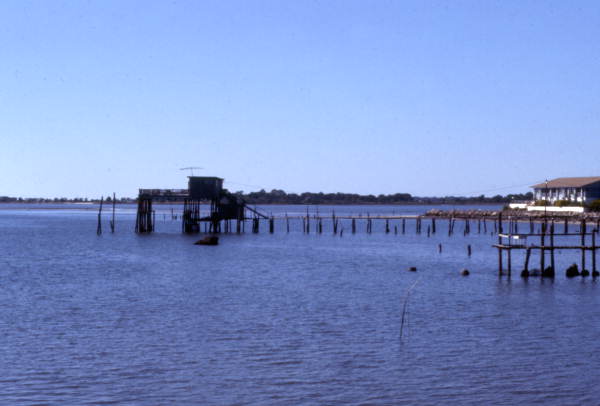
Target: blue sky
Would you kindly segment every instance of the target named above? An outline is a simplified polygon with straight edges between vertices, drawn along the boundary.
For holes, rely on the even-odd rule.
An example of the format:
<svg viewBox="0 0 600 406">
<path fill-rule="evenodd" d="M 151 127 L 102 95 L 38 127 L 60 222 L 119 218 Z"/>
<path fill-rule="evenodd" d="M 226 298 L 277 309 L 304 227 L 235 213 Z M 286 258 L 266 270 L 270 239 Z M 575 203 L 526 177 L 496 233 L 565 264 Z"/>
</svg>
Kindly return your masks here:
<svg viewBox="0 0 600 406">
<path fill-rule="evenodd" d="M 527 191 L 527 185 L 552 177 L 600 175 L 600 2 L 520 1 L 38 1 L 11 0 L 0 3 L 0 195 L 94 197 L 114 192 L 121 196 L 135 196 L 139 187 L 185 187 L 187 173 L 178 168 L 200 165 L 200 174 L 224 177 L 229 190 L 281 189 L 291 192 L 411 193 L 415 195 L 492 194 Z"/>
</svg>

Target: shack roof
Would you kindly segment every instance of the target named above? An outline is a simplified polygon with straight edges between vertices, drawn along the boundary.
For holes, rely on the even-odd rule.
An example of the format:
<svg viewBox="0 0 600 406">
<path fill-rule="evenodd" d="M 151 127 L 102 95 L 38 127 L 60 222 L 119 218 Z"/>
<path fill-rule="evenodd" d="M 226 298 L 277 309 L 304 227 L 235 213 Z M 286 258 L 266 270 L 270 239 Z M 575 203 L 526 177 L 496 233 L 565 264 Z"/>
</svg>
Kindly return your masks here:
<svg viewBox="0 0 600 406">
<path fill-rule="evenodd" d="M 223 180 L 223 178 L 219 178 L 218 176 L 188 176 L 188 178 L 197 179 L 218 179 Z M 600 179 L 599 177 L 598 179 Z"/>
<path fill-rule="evenodd" d="M 596 183 L 600 183 L 600 176 L 595 177 L 569 177 L 557 178 L 550 181 L 530 186 L 535 189 L 550 188 L 579 188 L 589 186 Z"/>
</svg>

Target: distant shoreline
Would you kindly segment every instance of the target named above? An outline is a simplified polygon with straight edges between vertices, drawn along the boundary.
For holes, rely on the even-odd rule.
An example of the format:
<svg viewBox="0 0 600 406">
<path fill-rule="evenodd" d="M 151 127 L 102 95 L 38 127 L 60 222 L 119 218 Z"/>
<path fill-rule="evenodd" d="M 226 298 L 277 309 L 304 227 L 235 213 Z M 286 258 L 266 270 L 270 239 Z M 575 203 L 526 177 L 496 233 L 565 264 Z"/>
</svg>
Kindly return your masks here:
<svg viewBox="0 0 600 406">
<path fill-rule="evenodd" d="M 309 203 L 294 204 L 288 203 L 248 203 L 249 206 L 299 206 L 303 207 L 308 206 L 371 206 L 375 207 L 380 206 L 474 206 L 499 206 L 507 203 L 484 202 L 486 203 L 473 202 L 449 203 L 432 203 L 409 202 L 405 203 L 319 203 L 321 204 Z M 15 205 L 31 206 L 27 209 L 42 209 L 51 210 L 74 209 L 74 207 L 66 207 L 73 205 L 81 206 L 81 209 L 97 208 L 99 201 L 94 201 L 90 202 L 0 202 L 0 208 L 5 208 L 2 206 Z M 182 205 L 184 202 L 154 202 L 153 205 L 158 205 L 162 206 L 171 205 Z M 135 205 L 137 202 L 117 202 L 115 206 L 130 205 Z M 113 204 L 110 202 L 104 202 L 102 205 L 108 209 Z M 41 206 L 51 206 L 49 205 L 61 206 L 65 207 L 38 207 Z M 201 204 L 210 204 L 210 202 L 204 202 Z"/>
<path fill-rule="evenodd" d="M 273 189 L 269 192 L 262 190 L 255 192 L 245 193 L 241 191 L 232 193 L 236 197 L 243 200 L 249 205 L 289 205 L 312 206 L 326 205 L 331 206 L 345 206 L 349 205 L 364 206 L 391 205 L 403 206 L 468 205 L 492 205 L 507 204 L 511 202 L 530 201 L 534 198 L 532 193 L 499 195 L 487 197 L 483 195 L 475 196 L 414 196 L 408 193 L 380 194 L 376 195 L 370 194 L 364 195 L 353 193 L 325 193 L 319 192 L 287 193 L 282 190 Z M 92 199 L 79 197 L 73 198 L 60 197 L 54 198 L 27 198 L 4 196 L 0 196 L 0 203 L 51 204 L 76 204 L 81 205 L 99 203 L 100 199 Z M 137 198 L 123 197 L 114 199 L 119 204 L 137 204 Z M 110 195 L 103 202 L 109 206 L 113 203 Z M 161 204 L 157 198 L 152 204 Z M 168 202 L 170 203 L 184 203 L 182 202 Z"/>
</svg>

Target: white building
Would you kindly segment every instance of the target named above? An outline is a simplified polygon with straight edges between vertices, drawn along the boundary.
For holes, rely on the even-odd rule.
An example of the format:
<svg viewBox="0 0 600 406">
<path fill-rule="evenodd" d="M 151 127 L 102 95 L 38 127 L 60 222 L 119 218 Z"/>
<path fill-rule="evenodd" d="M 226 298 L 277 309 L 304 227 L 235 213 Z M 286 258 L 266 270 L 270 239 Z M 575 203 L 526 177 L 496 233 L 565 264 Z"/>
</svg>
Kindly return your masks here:
<svg viewBox="0 0 600 406">
<path fill-rule="evenodd" d="M 576 203 L 588 203 L 595 200 L 600 199 L 600 177 L 567 177 L 563 178 L 558 178 L 532 186 L 534 190 L 534 200 L 545 200 L 552 204 L 560 200 L 570 201 Z"/>
</svg>

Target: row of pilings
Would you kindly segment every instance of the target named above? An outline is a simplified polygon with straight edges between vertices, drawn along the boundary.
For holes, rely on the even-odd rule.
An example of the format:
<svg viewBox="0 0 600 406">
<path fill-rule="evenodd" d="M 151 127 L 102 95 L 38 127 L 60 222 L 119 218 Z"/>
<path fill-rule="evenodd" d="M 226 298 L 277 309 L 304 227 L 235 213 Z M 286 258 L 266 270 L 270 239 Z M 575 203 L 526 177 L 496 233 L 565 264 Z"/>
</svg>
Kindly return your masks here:
<svg viewBox="0 0 600 406">
<path fill-rule="evenodd" d="M 198 227 L 193 228 L 188 225 L 188 220 L 199 221 L 195 207 L 182 215 L 183 231 L 189 233 L 204 231 L 209 233 L 234 232 L 241 233 L 245 232 L 245 223 L 250 221 L 252 233 L 259 233 L 263 222 L 267 223 L 267 229 L 270 234 L 281 228 L 275 226 L 278 221 L 284 222 L 283 230 L 288 233 L 294 228 L 290 225 L 294 220 L 302 222 L 302 232 L 306 234 L 316 233 L 321 234 L 326 231 L 326 224 L 334 235 L 344 233 L 344 225 L 349 225 L 349 230 L 353 235 L 363 229 L 368 234 L 373 233 L 375 221 L 383 222 L 382 231 L 386 234 L 406 234 L 409 227 L 408 221 L 414 221 L 414 234 L 425 234 L 429 237 L 438 233 L 440 219 L 422 216 L 393 216 L 389 217 L 381 216 L 337 216 L 333 214 L 327 217 L 315 215 L 297 216 L 270 216 L 264 219 L 257 216 L 249 218 L 233 220 L 200 221 L 204 225 L 203 230 Z M 516 219 L 486 218 L 475 219 L 469 218 L 452 218 L 446 219 L 448 236 L 453 236 L 456 232 L 457 224 L 461 224 L 460 233 L 464 236 L 474 233 L 481 234 L 488 234 L 492 235 L 504 232 L 518 233 L 520 220 Z M 141 226 L 136 226 L 136 231 L 142 232 L 144 226 L 150 217 L 151 209 L 145 206 L 138 214 Z M 531 220 L 529 224 L 531 233 L 533 232 L 536 221 Z M 538 231 L 542 227 L 547 227 L 547 223 L 538 223 Z M 154 227 L 152 220 L 152 229 L 146 228 L 146 231 L 153 231 Z M 176 215 L 171 215 L 171 219 L 177 219 Z"/>
<path fill-rule="evenodd" d="M 515 234 L 519 234 L 520 227 L 527 226 L 528 233 L 541 232 L 549 229 L 550 224 L 562 223 L 565 233 L 569 233 L 569 227 L 573 227 L 572 221 L 567 217 L 556 218 L 522 217 L 511 216 L 504 219 L 501 214 L 494 217 L 484 216 L 478 218 L 468 217 L 396 216 L 372 216 L 368 215 L 348 216 L 337 216 L 334 212 L 329 216 L 308 213 L 304 216 L 270 216 L 264 219 L 257 216 L 230 220 L 208 219 L 200 219 L 200 202 L 192 201 L 185 201 L 183 213 L 180 217 L 182 221 L 182 231 L 186 233 L 192 233 L 204 231 L 209 233 L 232 232 L 244 233 L 246 221 L 250 221 L 252 233 L 259 233 L 262 220 L 268 222 L 268 233 L 273 233 L 278 229 L 275 225 L 277 221 L 285 221 L 285 231 L 289 233 L 292 228 L 289 223 L 294 220 L 301 220 L 303 233 L 309 234 L 313 232 L 320 234 L 325 231 L 324 221 L 330 227 L 333 234 L 344 234 L 344 223 L 350 222 L 350 231 L 353 235 L 359 231 L 360 222 L 364 224 L 364 229 L 368 235 L 373 232 L 373 225 L 375 221 L 384 221 L 383 229 L 385 233 L 403 234 L 407 233 L 407 220 L 414 221 L 414 229 L 416 234 L 422 234 L 426 223 L 426 233 L 428 237 L 437 233 L 438 229 L 438 222 L 446 220 L 448 236 L 455 235 L 457 223 L 463 225 L 460 229 L 462 235 L 466 236 L 472 233 L 483 234 L 488 234 L 488 230 L 491 235 L 505 232 Z M 153 232 L 155 227 L 155 213 L 150 199 L 139 199 L 138 204 L 135 231 L 139 233 Z M 600 229 L 600 218 L 595 218 L 596 229 Z M 171 211 L 171 219 L 175 220 L 179 217 Z M 114 230 L 114 219 L 110 226 Z M 199 227 L 204 224 L 203 230 Z"/>
<path fill-rule="evenodd" d="M 505 272 L 510 277 L 512 269 L 512 251 L 525 251 L 525 258 L 521 276 L 525 278 L 536 276 L 554 278 L 556 270 L 555 261 L 555 253 L 565 251 L 579 251 L 581 255 L 581 273 L 576 263 L 566 269 L 566 277 L 582 276 L 584 277 L 590 275 L 590 271 L 586 269 L 586 252 L 591 254 L 592 275 L 594 278 L 600 276 L 596 265 L 596 253 L 599 248 L 596 244 L 596 237 L 600 229 L 600 218 L 588 219 L 581 217 L 576 223 L 565 217 L 561 219 L 543 217 L 537 228 L 533 218 L 528 218 L 529 230 L 523 233 L 519 233 L 519 222 L 509 222 L 507 232 L 498 234 L 498 243 L 494 245 L 498 250 L 498 270 L 501 277 Z M 539 255 L 539 269 L 530 269 L 530 262 L 533 251 L 537 251 Z M 562 231 L 557 231 L 556 226 L 562 223 Z M 531 239 L 539 238 L 539 243 L 532 242 Z M 555 237 L 560 238 L 559 244 L 555 243 Z M 504 256 L 506 256 L 506 268 L 504 264 Z M 549 254 L 550 264 L 546 263 Z M 589 235 L 591 241 L 586 240 Z M 571 226 L 574 230 L 570 231 Z"/>
</svg>

